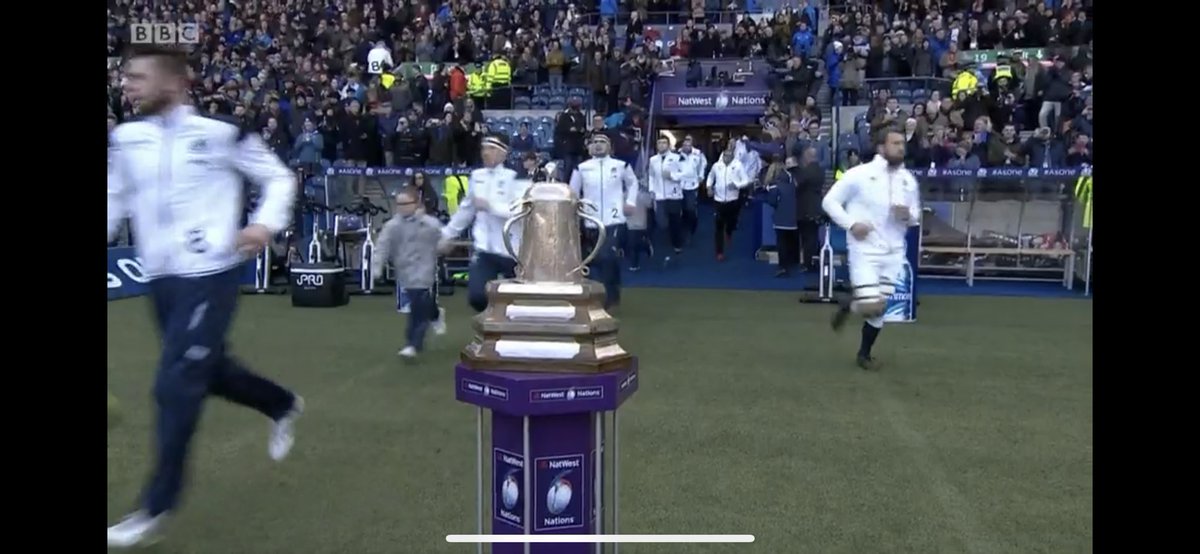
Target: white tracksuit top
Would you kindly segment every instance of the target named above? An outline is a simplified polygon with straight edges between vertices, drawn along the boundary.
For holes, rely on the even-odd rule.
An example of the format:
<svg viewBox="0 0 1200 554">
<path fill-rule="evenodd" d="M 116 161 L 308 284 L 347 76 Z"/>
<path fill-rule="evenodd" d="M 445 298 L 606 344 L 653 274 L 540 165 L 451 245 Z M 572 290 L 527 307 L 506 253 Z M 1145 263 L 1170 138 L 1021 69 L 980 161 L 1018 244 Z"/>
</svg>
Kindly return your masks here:
<svg viewBox="0 0 1200 554">
<path fill-rule="evenodd" d="M 470 225 L 475 252 L 484 252 L 510 258 L 504 242 L 503 228 L 507 220 L 518 212 L 512 208 L 514 202 L 522 198 L 532 183 L 526 179 L 518 179 L 515 171 L 502 166 L 476 169 L 469 174 L 469 189 L 458 209 L 449 222 L 442 230 L 443 238 L 449 240 L 458 236 Z M 520 252 L 523 225 L 515 224 L 510 228 L 510 240 L 515 252 Z M 486 210 L 476 209 L 475 198 L 483 198 L 488 205 Z"/>
<path fill-rule="evenodd" d="M 848 231 L 856 223 L 865 223 L 873 226 L 873 231 L 861 242 L 847 232 L 847 245 L 851 251 L 867 254 L 901 254 L 905 253 L 907 226 L 920 224 L 921 210 L 918 183 L 911 173 L 903 167 L 892 171 L 882 156 L 877 155 L 873 160 L 850 169 L 831 188 L 823 199 L 822 206 L 833 222 Z M 892 205 L 904 205 L 909 209 L 910 219 L 907 224 L 893 217 L 890 210 Z"/>
<path fill-rule="evenodd" d="M 288 226 L 297 185 L 292 173 L 255 133 L 245 133 L 234 120 L 202 115 L 186 104 L 161 115 L 143 117 L 120 125 L 111 134 L 108 179 L 108 236 L 110 241 L 124 218 L 131 216 L 137 251 L 147 277 L 175 276 L 200 276 L 219 273 L 245 261 L 235 248 L 243 213 L 244 179 L 261 188 L 259 207 L 250 215 L 250 223 L 262 224 L 275 234 Z"/>
<path fill-rule="evenodd" d="M 647 173 L 647 179 L 649 187 L 649 191 L 653 194 L 656 201 L 683 199 L 682 181 L 686 174 L 680 154 L 669 151 L 663 154 L 656 154 L 650 158 Z M 664 170 L 670 172 L 670 178 L 665 178 L 662 174 Z"/>
<path fill-rule="evenodd" d="M 681 182 L 684 191 L 693 191 L 698 189 L 700 182 L 704 180 L 708 164 L 706 157 L 700 150 L 693 148 L 690 154 L 686 153 L 682 150 L 677 151 L 682 159 L 681 165 L 684 172 Z"/>
<path fill-rule="evenodd" d="M 626 162 L 607 156 L 586 160 L 579 165 L 570 178 L 569 186 L 581 199 L 592 202 L 599 210 L 598 218 L 607 226 L 626 224 L 626 217 L 624 211 L 625 206 L 635 207 L 638 189 L 638 180 L 633 170 Z M 591 222 L 585 221 L 585 227 L 595 227 Z"/>
</svg>

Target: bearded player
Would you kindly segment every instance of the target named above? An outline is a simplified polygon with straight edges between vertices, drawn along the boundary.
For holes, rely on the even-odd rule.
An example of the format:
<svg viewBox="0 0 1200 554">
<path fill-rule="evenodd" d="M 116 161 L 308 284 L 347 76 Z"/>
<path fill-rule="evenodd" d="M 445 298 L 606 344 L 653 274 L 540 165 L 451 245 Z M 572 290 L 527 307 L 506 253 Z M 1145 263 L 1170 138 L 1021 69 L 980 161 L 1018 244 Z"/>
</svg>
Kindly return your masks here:
<svg viewBox="0 0 1200 554">
<path fill-rule="evenodd" d="M 879 370 L 881 365 L 870 352 L 882 328 L 886 303 L 901 275 L 906 255 L 907 226 L 918 225 L 921 211 L 918 185 L 912 174 L 904 168 L 905 135 L 897 130 L 884 131 L 874 160 L 850 169 L 831 188 L 823 199 L 822 207 L 834 223 L 847 230 L 850 278 L 853 286 L 851 297 L 842 301 L 832 320 L 834 331 L 840 331 L 852 311 L 864 318 L 857 364 L 864 370 Z"/>
</svg>

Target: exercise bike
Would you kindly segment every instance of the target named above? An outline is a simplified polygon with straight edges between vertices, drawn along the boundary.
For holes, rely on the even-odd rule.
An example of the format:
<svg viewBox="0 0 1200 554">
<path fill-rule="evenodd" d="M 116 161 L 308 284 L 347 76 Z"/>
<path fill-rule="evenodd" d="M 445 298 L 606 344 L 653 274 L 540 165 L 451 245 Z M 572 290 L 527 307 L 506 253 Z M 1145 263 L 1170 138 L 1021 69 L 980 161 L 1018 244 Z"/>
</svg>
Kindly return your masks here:
<svg viewBox="0 0 1200 554">
<path fill-rule="evenodd" d="M 359 256 L 359 290 L 352 294 L 369 295 L 375 293 L 375 280 L 372 272 L 374 261 L 374 249 L 372 220 L 374 216 L 387 213 L 387 209 L 372 203 L 369 198 L 364 197 L 340 209 L 345 215 L 336 216 L 334 224 L 334 234 L 338 243 L 339 253 L 345 267 L 350 267 L 346 244 L 357 241 L 361 235 L 362 243 Z"/>
<path fill-rule="evenodd" d="M 844 256 L 834 257 L 836 253 L 832 238 L 833 224 L 824 221 L 824 241 L 820 250 L 818 283 L 816 289 L 806 287 L 798 300 L 802 303 L 835 303 L 836 299 L 834 295 L 835 291 L 845 291 L 845 280 L 839 277 L 837 269 L 845 264 Z M 840 249 L 846 248 L 843 243 Z"/>
<path fill-rule="evenodd" d="M 321 216 L 331 211 L 329 207 L 307 196 L 301 202 L 301 209 L 306 213 L 310 214 L 312 221 L 309 241 L 307 247 L 306 261 L 311 264 L 316 263 L 321 263 L 324 259 L 326 247 L 326 233 L 320 224 Z"/>
<path fill-rule="evenodd" d="M 282 294 L 286 292 L 285 287 L 274 286 L 272 283 L 275 258 L 272 248 L 275 236 L 271 241 L 255 254 L 254 261 L 254 278 L 252 287 L 249 291 L 258 294 Z M 251 195 L 247 199 L 244 211 L 247 219 L 256 207 L 259 199 L 257 195 Z M 285 233 L 286 244 L 290 244 L 294 234 L 293 229 L 289 228 Z"/>
</svg>

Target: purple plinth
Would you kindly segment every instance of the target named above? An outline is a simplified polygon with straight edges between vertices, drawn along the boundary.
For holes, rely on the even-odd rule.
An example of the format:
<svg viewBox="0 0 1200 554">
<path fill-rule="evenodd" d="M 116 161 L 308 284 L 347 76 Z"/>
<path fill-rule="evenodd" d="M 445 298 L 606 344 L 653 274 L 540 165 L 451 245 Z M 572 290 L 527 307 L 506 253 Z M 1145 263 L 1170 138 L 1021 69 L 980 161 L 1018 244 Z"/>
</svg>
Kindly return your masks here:
<svg viewBox="0 0 1200 554">
<path fill-rule="evenodd" d="M 531 534 L 590 534 L 595 532 L 596 454 L 605 442 L 596 432 L 596 423 L 602 412 L 615 410 L 638 389 L 637 362 L 635 358 L 629 369 L 605 374 L 581 374 L 472 371 L 460 365 L 456 367 L 456 398 L 461 401 L 492 410 L 492 445 L 484 450 L 491 458 L 491 534 L 523 534 L 525 530 L 525 508 L 527 500 L 531 501 Z M 587 544 L 532 544 L 530 554 L 592 554 L 596 546 Z M 529 498 L 525 498 L 524 418 L 529 415 L 530 434 L 529 451 L 531 484 Z M 492 554 L 523 554 L 524 544 L 494 544 Z"/>
</svg>

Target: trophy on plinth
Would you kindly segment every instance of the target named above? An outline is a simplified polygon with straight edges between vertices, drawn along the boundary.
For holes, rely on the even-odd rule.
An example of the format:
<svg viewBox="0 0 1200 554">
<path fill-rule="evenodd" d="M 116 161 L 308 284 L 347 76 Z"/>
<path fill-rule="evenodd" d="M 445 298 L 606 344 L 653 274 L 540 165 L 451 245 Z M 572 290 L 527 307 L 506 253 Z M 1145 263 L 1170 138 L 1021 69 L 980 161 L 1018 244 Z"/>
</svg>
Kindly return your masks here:
<svg viewBox="0 0 1200 554">
<path fill-rule="evenodd" d="M 579 199 L 566 183 L 535 182 L 513 206 L 515 214 L 504 225 L 506 247 L 517 262 L 516 278 L 488 283 L 489 308 L 474 317 L 475 338 L 463 350 L 456 371 L 456 399 L 477 406 L 477 528 L 479 534 L 602 534 L 607 503 L 612 502 L 612 534 L 617 532 L 618 429 L 617 408 L 638 389 L 637 360 L 617 343 L 618 321 L 603 308 L 604 286 L 587 278 L 587 264 L 603 246 L 603 223 L 593 215 L 595 207 Z M 572 543 L 509 543 L 492 545 L 492 554 L 597 554 L 618 549 L 600 544 Z M 600 230 L 598 242 L 586 259 L 581 254 L 579 219 L 591 220 Z M 605 475 L 606 417 L 611 413 L 611 493 Z M 484 444 L 484 409 L 491 411 L 491 445 Z M 517 225 L 523 226 L 519 250 L 509 242 L 509 232 Z M 490 466 L 491 480 L 484 480 Z"/>
</svg>

